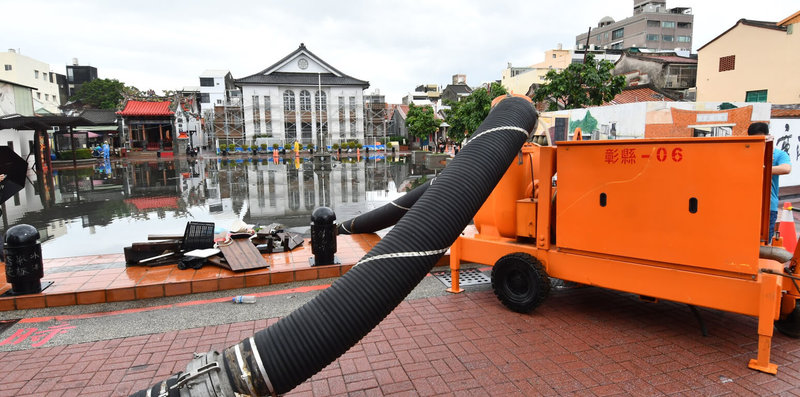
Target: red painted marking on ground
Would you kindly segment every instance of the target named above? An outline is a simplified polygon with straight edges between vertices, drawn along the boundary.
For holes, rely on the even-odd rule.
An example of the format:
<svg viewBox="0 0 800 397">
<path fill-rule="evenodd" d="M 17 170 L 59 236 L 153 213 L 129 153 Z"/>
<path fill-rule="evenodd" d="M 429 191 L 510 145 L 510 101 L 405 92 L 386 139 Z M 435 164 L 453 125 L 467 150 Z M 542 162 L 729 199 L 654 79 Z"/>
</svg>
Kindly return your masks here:
<svg viewBox="0 0 800 397">
<path fill-rule="evenodd" d="M 72 315 L 52 316 L 28 318 L 21 319 L 18 323 L 36 323 L 50 321 L 54 320 L 59 321 L 63 321 L 79 319 L 85 319 L 110 316 L 143 312 L 204 304 L 226 302 L 231 302 L 233 296 L 221 298 L 183 302 L 174 304 L 132 309 Z M 330 284 L 323 285 L 309 286 L 280 290 L 249 294 L 253 296 L 260 297 L 298 293 L 305 293 L 329 288 Z"/>
<path fill-rule="evenodd" d="M 127 309 L 105 312 L 89 313 L 74 315 L 48 316 L 44 317 L 26 318 L 21 319 L 18 323 L 34 323 L 54 320 L 61 321 L 65 321 L 75 319 L 84 319 L 108 316 L 111 315 L 115 315 L 135 313 L 170 308 L 174 305 L 161 305 L 151 307 Z"/>
<path fill-rule="evenodd" d="M 648 158 L 651 156 L 648 154 L 644 154 L 640 157 L 644 158 Z"/>
</svg>

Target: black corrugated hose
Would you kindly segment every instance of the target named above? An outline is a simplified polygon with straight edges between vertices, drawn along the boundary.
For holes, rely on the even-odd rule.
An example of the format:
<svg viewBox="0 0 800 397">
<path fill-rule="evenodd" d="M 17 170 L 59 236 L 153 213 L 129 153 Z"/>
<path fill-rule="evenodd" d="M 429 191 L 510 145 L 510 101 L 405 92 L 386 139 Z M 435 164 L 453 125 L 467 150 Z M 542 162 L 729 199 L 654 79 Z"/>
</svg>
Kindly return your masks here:
<svg viewBox="0 0 800 397">
<path fill-rule="evenodd" d="M 274 395 L 288 392 L 328 365 L 352 347 L 387 316 L 427 274 L 469 223 L 517 155 L 536 123 L 537 115 L 530 102 L 522 98 L 508 97 L 495 107 L 470 140 L 408 212 L 382 240 L 349 271 L 311 301 L 269 327 L 223 352 L 224 379 L 231 383 L 231 388 L 214 386 L 219 390 L 230 390 L 247 395 Z M 182 389 L 181 395 L 195 396 L 192 389 Z"/>
<path fill-rule="evenodd" d="M 436 177 L 417 187 L 406 194 L 387 204 L 351 219 L 341 222 L 338 226 L 338 234 L 354 234 L 373 233 L 393 225 L 397 223 L 410 209 L 414 204 L 434 181 Z"/>
</svg>

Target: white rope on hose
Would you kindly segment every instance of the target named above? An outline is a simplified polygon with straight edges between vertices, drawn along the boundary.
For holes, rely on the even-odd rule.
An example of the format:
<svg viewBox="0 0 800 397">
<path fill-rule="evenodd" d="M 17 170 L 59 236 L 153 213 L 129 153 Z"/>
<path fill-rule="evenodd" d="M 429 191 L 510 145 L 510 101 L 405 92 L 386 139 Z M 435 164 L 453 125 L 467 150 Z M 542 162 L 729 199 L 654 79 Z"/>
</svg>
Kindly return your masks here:
<svg viewBox="0 0 800 397">
<path fill-rule="evenodd" d="M 442 249 L 427 251 L 407 252 L 403 252 L 386 254 L 378 255 L 360 260 L 354 267 L 359 265 L 365 263 L 375 260 L 395 258 L 414 257 L 420 257 L 436 255 L 445 253 L 450 247 Z"/>
<path fill-rule="evenodd" d="M 265 383 L 271 396 L 276 396 L 274 388 L 266 372 L 263 362 L 257 349 L 256 344 L 252 336 L 248 338 L 252 353 L 257 365 L 259 371 L 261 376 Z"/>
<path fill-rule="evenodd" d="M 520 127 L 508 126 L 505 126 L 501 127 L 497 127 L 493 128 L 483 131 L 476 135 L 470 138 L 470 141 L 472 141 L 478 137 L 487 133 L 495 132 L 503 130 L 507 130 L 518 131 L 522 133 L 527 137 L 530 133 L 530 132 Z"/>
<path fill-rule="evenodd" d="M 391 204 L 398 208 L 403 210 L 408 211 L 411 209 L 399 205 L 393 201 L 389 203 Z"/>
<path fill-rule="evenodd" d="M 353 234 L 352 231 L 347 229 L 347 228 L 345 225 L 345 223 L 340 224 L 340 226 L 349 234 Z M 353 218 L 350 222 L 351 229 L 352 229 L 353 225 L 353 223 L 356 218 Z"/>
</svg>

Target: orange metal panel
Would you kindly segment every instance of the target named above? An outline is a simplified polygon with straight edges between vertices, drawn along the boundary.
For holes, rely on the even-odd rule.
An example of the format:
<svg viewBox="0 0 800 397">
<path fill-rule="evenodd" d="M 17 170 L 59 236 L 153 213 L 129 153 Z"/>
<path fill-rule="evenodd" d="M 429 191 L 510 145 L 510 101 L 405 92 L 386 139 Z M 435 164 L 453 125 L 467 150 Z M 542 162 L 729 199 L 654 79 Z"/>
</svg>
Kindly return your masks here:
<svg viewBox="0 0 800 397">
<path fill-rule="evenodd" d="M 521 199 L 516 202 L 517 211 L 516 212 L 516 229 L 517 227 L 516 236 L 527 238 L 535 238 L 536 232 L 536 207 L 537 203 L 532 199 Z"/>
<path fill-rule="evenodd" d="M 519 156 L 515 159 L 490 195 L 474 217 L 474 223 L 480 233 L 490 236 L 516 237 L 516 208 L 514 201 L 524 198 L 528 185 L 532 183 L 530 168 L 531 159 L 529 154 L 520 152 Z M 526 146 L 527 151 L 531 151 L 530 147 Z"/>
<path fill-rule="evenodd" d="M 731 272 L 753 274 L 757 272 L 759 236 L 761 220 L 765 142 L 763 137 L 727 137 L 719 138 L 663 139 L 609 141 L 559 142 L 557 164 L 558 175 L 556 244 L 561 247 L 610 255 L 672 263 Z"/>
</svg>

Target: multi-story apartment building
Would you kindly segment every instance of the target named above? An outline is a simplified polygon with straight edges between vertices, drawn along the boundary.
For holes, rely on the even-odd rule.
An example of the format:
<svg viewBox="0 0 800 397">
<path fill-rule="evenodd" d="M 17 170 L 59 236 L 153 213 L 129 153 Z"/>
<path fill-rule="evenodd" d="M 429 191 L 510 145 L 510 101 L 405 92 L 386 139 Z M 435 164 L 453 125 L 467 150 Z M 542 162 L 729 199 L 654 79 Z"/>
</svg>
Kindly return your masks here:
<svg viewBox="0 0 800 397">
<path fill-rule="evenodd" d="M 437 84 L 423 84 L 416 87 L 414 92 L 411 92 L 402 98 L 402 104 L 405 105 L 413 104 L 417 106 L 433 106 L 435 109 L 439 103 L 442 94 L 440 88 Z"/>
<path fill-rule="evenodd" d="M 571 50 L 564 50 L 560 43 L 557 48 L 545 51 L 545 56 L 542 62 L 525 67 L 513 67 L 509 61 L 507 68 L 502 71 L 501 83 L 506 90 L 512 93 L 525 95 L 527 93 L 532 84 L 540 84 L 545 82 L 545 76 L 548 71 L 552 69 L 559 71 L 568 67 L 571 62 Z"/>
<path fill-rule="evenodd" d="M 200 100 L 201 112 L 209 111 L 213 112 L 214 106 L 221 106 L 230 99 L 231 91 L 235 90 L 234 80 L 231 74 L 228 70 L 206 70 L 199 76 L 200 86 Z"/>
<path fill-rule="evenodd" d="M 5 52 L 0 52 L 0 79 L 18 85 L 32 88 L 33 112 L 43 114 L 56 114 L 60 112 L 58 108 L 60 101 L 59 88 L 56 79 L 56 75 L 52 70 L 49 64 L 21 54 L 12 48 Z"/>
<path fill-rule="evenodd" d="M 78 58 L 73 58 L 72 65 L 67 65 L 66 68 L 67 88 L 69 97 L 73 96 L 82 85 L 98 78 L 97 71 L 95 67 L 84 65 L 78 65 Z"/>
<path fill-rule="evenodd" d="M 633 16 L 617 21 L 608 16 L 602 18 L 596 27 L 589 32 L 576 35 L 576 49 L 583 49 L 587 47 L 587 35 L 589 48 L 608 49 L 645 48 L 659 50 L 690 50 L 692 46 L 693 17 L 691 8 L 685 7 L 666 8 L 666 1 L 660 0 L 634 0 Z"/>
<path fill-rule="evenodd" d="M 203 135 L 208 139 L 201 141 L 203 145 L 214 146 L 213 137 L 220 139 L 225 143 L 237 142 L 244 143 L 244 133 L 242 123 L 242 111 L 241 94 L 239 90 L 234 84 L 234 79 L 229 70 L 220 70 L 210 69 L 204 71 L 199 77 L 199 108 L 203 123 Z"/>
</svg>

